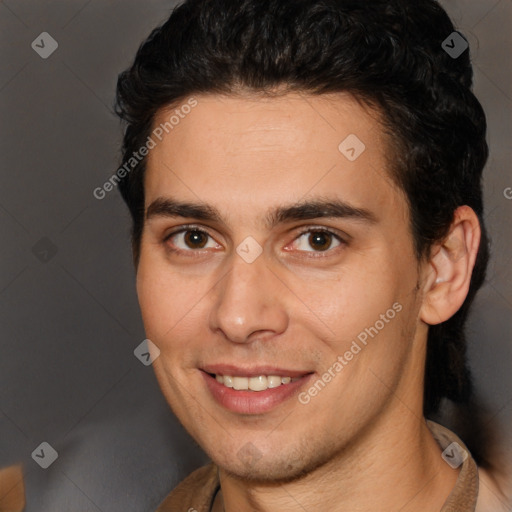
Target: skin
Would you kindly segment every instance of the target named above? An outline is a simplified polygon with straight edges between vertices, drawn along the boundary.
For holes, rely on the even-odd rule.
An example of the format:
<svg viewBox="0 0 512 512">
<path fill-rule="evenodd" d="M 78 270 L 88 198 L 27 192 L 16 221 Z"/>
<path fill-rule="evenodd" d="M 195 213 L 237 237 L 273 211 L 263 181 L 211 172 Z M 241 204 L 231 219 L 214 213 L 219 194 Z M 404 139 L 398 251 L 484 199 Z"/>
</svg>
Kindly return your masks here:
<svg viewBox="0 0 512 512">
<path fill-rule="evenodd" d="M 212 510 L 225 512 L 321 510 L 344 511 L 439 511 L 457 480 L 458 471 L 448 467 L 422 416 L 423 373 L 428 326 L 446 320 L 456 312 L 466 297 L 480 237 L 479 222 L 470 207 L 458 208 L 448 238 L 433 247 L 430 259 L 419 263 L 414 254 L 406 199 L 387 174 L 389 148 L 376 113 L 360 105 L 348 94 L 309 96 L 292 93 L 265 99 L 244 93 L 237 96 L 197 95 L 198 105 L 149 152 L 145 180 L 145 208 L 160 198 L 208 204 L 219 210 L 222 222 L 153 214 L 144 225 L 137 276 L 137 291 L 147 336 L 162 351 L 153 365 L 162 392 L 182 424 L 220 468 L 221 488 Z M 315 373 L 314 382 L 348 349 L 359 333 L 376 322 L 396 302 L 403 308 L 306 406 L 293 397 L 264 414 L 238 414 L 221 407 L 209 393 L 199 369 L 206 364 L 225 363 L 245 365 L 268 364 Z M 372 212 L 374 222 L 351 218 L 323 218 L 279 223 L 270 229 L 263 220 L 271 208 L 319 198 L 338 199 Z M 352 163 L 339 152 L 338 145 L 351 133 L 366 144 L 366 150 Z M 264 251 L 250 264 L 235 253 L 238 245 L 251 235 Z M 191 223 L 207 232 L 202 248 L 171 232 Z M 345 242 L 327 236 L 327 250 L 321 250 L 303 230 L 322 228 L 341 235 Z M 239 455 L 249 441 L 258 456 L 251 462 Z M 158 111 L 154 125 L 167 121 L 170 109 Z"/>
</svg>

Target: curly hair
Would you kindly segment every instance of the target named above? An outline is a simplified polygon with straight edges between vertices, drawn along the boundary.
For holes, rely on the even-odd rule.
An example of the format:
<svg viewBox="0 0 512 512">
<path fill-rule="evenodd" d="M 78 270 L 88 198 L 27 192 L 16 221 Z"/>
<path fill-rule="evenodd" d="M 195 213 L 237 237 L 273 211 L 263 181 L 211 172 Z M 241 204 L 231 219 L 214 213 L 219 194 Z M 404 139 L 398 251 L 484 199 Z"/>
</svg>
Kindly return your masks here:
<svg viewBox="0 0 512 512">
<path fill-rule="evenodd" d="M 239 0 L 188 0 L 174 9 L 168 20 L 153 31 L 139 49 L 132 66 L 118 76 L 116 112 L 127 124 L 123 144 L 123 160 L 128 160 L 150 135 L 155 114 L 160 108 L 178 104 L 193 93 L 235 94 L 241 90 L 270 94 L 277 89 L 317 95 L 344 91 L 381 113 L 383 129 L 390 135 L 389 174 L 406 195 L 411 215 L 411 232 L 418 261 L 428 257 L 433 244 L 446 238 L 457 206 L 468 205 L 477 213 L 482 230 L 482 238 L 467 298 L 457 314 L 441 324 L 429 327 L 424 386 L 424 415 L 435 415 L 443 398 L 462 404 L 469 404 L 473 393 L 471 374 L 467 363 L 464 327 L 470 306 L 484 279 L 489 253 L 486 231 L 483 221 L 482 174 L 488 155 L 485 113 L 471 90 L 473 75 L 468 49 L 455 59 L 444 50 L 442 44 L 456 29 L 442 7 L 433 0 Z M 132 244 L 136 266 L 143 225 L 145 158 L 118 185 L 132 216 Z"/>
</svg>

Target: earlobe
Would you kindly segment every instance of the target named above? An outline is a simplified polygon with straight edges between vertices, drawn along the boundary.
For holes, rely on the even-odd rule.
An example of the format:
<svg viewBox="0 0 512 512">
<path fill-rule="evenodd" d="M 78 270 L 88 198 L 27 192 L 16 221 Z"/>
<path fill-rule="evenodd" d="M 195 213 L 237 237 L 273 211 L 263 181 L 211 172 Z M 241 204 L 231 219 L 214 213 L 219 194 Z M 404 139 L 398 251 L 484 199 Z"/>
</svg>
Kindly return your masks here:
<svg viewBox="0 0 512 512">
<path fill-rule="evenodd" d="M 469 206 L 461 206 L 456 211 L 448 234 L 443 241 L 438 243 L 432 248 L 430 260 L 427 265 L 428 276 L 424 284 L 424 298 L 420 314 L 420 318 L 429 325 L 435 325 L 450 319 L 462 305 L 467 295 L 480 241 L 481 231 L 477 215 Z"/>
</svg>

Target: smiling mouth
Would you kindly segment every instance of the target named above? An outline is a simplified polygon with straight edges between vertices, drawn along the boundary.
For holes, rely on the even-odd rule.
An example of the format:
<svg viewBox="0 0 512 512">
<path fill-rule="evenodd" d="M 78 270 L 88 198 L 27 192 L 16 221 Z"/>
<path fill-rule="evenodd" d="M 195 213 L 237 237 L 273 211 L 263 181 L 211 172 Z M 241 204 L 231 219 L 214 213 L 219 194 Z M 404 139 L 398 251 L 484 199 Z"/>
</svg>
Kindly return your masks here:
<svg viewBox="0 0 512 512">
<path fill-rule="evenodd" d="M 278 406 L 289 400 L 298 393 L 301 388 L 307 385 L 314 376 L 314 372 L 292 370 L 276 367 L 266 366 L 247 368 L 237 367 L 233 365 L 216 365 L 218 368 L 212 366 L 200 370 L 207 388 L 215 401 L 224 408 L 237 414 L 252 415 L 260 415 L 271 411 Z"/>
<path fill-rule="evenodd" d="M 298 380 L 303 377 L 294 377 L 274 375 L 263 375 L 252 377 L 237 376 L 208 373 L 211 377 L 215 378 L 217 382 L 228 388 L 240 391 L 250 391 L 259 392 L 285 385 Z"/>
</svg>

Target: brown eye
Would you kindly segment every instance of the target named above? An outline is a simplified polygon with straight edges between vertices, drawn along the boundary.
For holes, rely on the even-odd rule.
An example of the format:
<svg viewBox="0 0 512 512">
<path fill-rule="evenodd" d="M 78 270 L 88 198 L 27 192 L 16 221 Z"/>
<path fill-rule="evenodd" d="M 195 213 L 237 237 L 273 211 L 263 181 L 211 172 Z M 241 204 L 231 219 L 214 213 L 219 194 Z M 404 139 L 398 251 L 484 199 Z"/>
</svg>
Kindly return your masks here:
<svg viewBox="0 0 512 512">
<path fill-rule="evenodd" d="M 294 242 L 295 249 L 305 252 L 326 252 L 339 246 L 344 242 L 341 237 L 327 230 L 311 229 L 304 232 L 300 235 L 297 238 Z"/>
<path fill-rule="evenodd" d="M 220 246 L 215 241 L 209 233 L 201 229 L 190 227 L 192 228 L 182 228 L 168 235 L 164 240 L 164 241 L 168 248 L 178 253 L 190 253 L 204 249 L 218 249 Z"/>
<path fill-rule="evenodd" d="M 184 241 L 189 248 L 193 249 L 202 248 L 206 245 L 208 237 L 204 232 L 196 230 L 189 230 L 185 232 Z"/>
<path fill-rule="evenodd" d="M 332 234 L 325 232 L 314 232 L 309 235 L 308 241 L 311 247 L 312 247 L 319 251 L 323 251 L 328 250 L 332 242 Z"/>
</svg>

